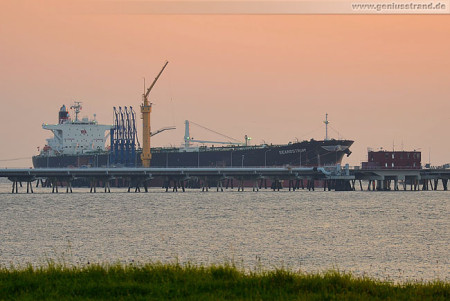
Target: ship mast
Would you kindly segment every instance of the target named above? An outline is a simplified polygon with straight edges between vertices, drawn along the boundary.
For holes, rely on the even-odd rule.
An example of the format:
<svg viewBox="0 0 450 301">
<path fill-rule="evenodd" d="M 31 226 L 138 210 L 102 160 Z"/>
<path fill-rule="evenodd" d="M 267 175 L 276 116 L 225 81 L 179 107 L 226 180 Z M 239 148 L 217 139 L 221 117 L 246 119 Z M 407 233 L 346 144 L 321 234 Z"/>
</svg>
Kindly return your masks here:
<svg viewBox="0 0 450 301">
<path fill-rule="evenodd" d="M 326 132 L 325 141 L 328 141 L 329 140 L 328 135 L 328 123 L 329 125 L 328 117 L 328 113 L 326 113 L 326 118 L 324 122 L 326 127 L 325 130 L 326 128 Z"/>
<path fill-rule="evenodd" d="M 82 108 L 81 103 L 83 102 L 75 101 L 74 102 L 74 106 L 73 104 L 70 108 L 75 110 L 75 122 L 79 121 L 78 120 L 78 115 L 80 112 L 80 111 Z"/>
<path fill-rule="evenodd" d="M 143 167 L 150 167 L 151 154 L 150 145 L 151 130 L 150 123 L 150 115 L 151 111 L 152 103 L 150 103 L 148 97 L 150 92 L 164 70 L 168 63 L 168 60 L 166 62 L 157 76 L 151 85 L 143 95 L 143 103 L 141 106 L 141 110 L 143 122 L 143 147 L 141 157 Z"/>
</svg>

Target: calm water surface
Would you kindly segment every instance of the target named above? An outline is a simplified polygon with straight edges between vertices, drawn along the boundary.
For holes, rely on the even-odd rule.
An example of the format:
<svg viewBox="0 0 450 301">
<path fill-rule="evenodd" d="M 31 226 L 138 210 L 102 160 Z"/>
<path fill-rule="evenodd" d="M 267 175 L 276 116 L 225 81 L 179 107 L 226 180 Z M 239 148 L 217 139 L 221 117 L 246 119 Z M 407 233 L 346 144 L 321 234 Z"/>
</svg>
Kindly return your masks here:
<svg viewBox="0 0 450 301">
<path fill-rule="evenodd" d="M 270 191 L 246 192 L 229 191 L 224 193 L 191 191 L 184 193 L 166 193 L 159 189 L 152 189 L 150 193 L 125 193 L 123 189 L 115 189 L 109 194 L 102 193 L 90 194 L 87 189 L 75 188 L 75 194 L 52 194 L 49 188 L 39 188 L 35 194 L 10 195 L 10 184 L 3 181 L 0 185 L 0 266 L 33 264 L 42 265 L 49 259 L 72 264 L 85 264 L 89 262 L 172 262 L 176 260 L 200 264 L 234 262 L 248 269 L 285 267 L 312 272 L 335 268 L 381 279 L 403 280 L 450 280 L 450 220 L 449 209 L 450 191 L 422 192 L 328 192 L 320 191 L 274 192 Z"/>
</svg>

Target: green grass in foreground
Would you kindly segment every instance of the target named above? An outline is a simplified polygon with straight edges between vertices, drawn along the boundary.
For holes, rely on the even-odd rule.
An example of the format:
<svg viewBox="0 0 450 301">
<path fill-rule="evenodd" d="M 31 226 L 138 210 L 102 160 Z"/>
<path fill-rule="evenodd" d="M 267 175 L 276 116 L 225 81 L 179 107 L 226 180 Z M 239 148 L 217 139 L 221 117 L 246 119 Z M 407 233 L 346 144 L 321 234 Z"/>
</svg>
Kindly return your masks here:
<svg viewBox="0 0 450 301">
<path fill-rule="evenodd" d="M 248 273 L 229 265 L 202 267 L 204 266 L 174 264 L 119 265 L 89 265 L 81 267 L 67 267 L 50 263 L 48 267 L 36 268 L 30 267 L 18 269 L 13 267 L 0 269 L 0 300 L 14 299 L 25 300 L 50 299 L 58 300 L 95 299 L 140 299 L 144 300 L 164 299 L 218 300 L 227 299 L 272 300 L 375 300 L 379 299 L 390 300 L 450 300 L 450 283 L 438 281 L 423 283 L 414 282 L 399 284 L 365 278 L 357 278 L 348 274 L 332 271 L 320 274 L 305 274 L 279 269 L 272 271 L 252 272 Z"/>
</svg>

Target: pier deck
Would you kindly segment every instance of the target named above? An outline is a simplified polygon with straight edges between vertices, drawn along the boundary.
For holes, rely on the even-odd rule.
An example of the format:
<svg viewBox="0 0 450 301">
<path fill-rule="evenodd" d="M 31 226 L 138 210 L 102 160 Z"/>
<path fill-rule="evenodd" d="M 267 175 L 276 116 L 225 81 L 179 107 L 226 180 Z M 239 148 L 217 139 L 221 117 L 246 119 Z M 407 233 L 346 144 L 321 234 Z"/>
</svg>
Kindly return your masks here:
<svg viewBox="0 0 450 301">
<path fill-rule="evenodd" d="M 52 192 L 58 192 L 58 186 L 66 186 L 66 192 L 72 192 L 72 183 L 76 180 L 80 180 L 90 184 L 91 192 L 96 192 L 97 187 L 104 187 L 106 192 L 110 192 L 110 182 L 120 180 L 127 183 L 129 192 L 133 187 L 137 193 L 142 188 L 147 191 L 151 181 L 158 183 L 168 191 L 171 186 L 175 192 L 179 187 L 184 191 L 186 187 L 200 188 L 204 191 L 213 186 L 222 192 L 224 188 L 236 186 L 240 190 L 244 190 L 244 187 L 253 186 L 253 190 L 257 191 L 269 182 L 272 189 L 279 190 L 283 187 L 283 182 L 288 182 L 289 190 L 304 188 L 311 190 L 318 186 L 331 190 L 356 190 L 355 183 L 359 181 L 360 190 L 363 190 L 362 181 L 368 181 L 368 190 L 406 190 L 408 184 L 411 190 L 437 190 L 439 181 L 441 181 L 443 190 L 448 190 L 448 181 L 450 177 L 450 169 L 350 169 L 347 165 L 344 169 L 340 165 L 332 167 L 277 167 L 237 168 L 231 167 L 191 168 L 51 168 L 29 169 L 0 169 L 0 177 L 8 178 L 12 183 L 12 193 L 17 193 L 23 182 L 27 183 L 27 192 L 34 192 L 32 183 L 36 182 L 36 188 L 41 182 L 41 187 L 53 187 Z M 233 180 L 238 184 L 233 186 Z M 192 185 L 193 180 L 197 185 Z"/>
</svg>

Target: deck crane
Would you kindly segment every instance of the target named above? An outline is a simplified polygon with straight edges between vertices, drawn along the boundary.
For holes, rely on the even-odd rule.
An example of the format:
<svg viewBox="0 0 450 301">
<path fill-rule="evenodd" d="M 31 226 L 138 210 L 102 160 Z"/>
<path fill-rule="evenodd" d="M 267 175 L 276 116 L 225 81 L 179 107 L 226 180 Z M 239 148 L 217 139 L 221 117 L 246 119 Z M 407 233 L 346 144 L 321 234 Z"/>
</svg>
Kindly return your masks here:
<svg viewBox="0 0 450 301">
<path fill-rule="evenodd" d="M 148 97 L 150 92 L 169 62 L 167 60 L 159 73 L 151 85 L 143 95 L 143 103 L 141 106 L 141 110 L 143 122 L 143 136 L 142 145 L 143 147 L 141 156 L 142 166 L 145 167 L 150 167 L 151 153 L 150 139 L 151 135 L 150 116 L 151 111 L 152 103 L 150 103 Z"/>
</svg>

